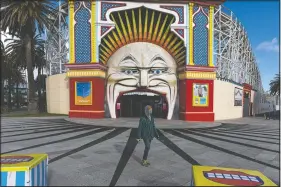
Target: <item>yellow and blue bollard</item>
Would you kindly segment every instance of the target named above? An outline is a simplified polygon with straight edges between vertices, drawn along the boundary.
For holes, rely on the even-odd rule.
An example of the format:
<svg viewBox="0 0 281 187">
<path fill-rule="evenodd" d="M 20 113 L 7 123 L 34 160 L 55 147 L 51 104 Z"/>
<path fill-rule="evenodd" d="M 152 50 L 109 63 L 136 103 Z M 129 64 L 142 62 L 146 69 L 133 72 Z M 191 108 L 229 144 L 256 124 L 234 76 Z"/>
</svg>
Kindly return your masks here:
<svg viewBox="0 0 281 187">
<path fill-rule="evenodd" d="M 278 186 L 274 183 L 268 178 L 260 172 L 255 170 L 247 170 L 243 169 L 225 168 L 219 167 L 205 166 L 193 166 L 192 169 L 192 177 L 191 186 Z"/>
<path fill-rule="evenodd" d="M 46 154 L 8 154 L 6 155 L 1 155 L 1 186 L 47 186 L 48 172 L 48 155 Z"/>
</svg>

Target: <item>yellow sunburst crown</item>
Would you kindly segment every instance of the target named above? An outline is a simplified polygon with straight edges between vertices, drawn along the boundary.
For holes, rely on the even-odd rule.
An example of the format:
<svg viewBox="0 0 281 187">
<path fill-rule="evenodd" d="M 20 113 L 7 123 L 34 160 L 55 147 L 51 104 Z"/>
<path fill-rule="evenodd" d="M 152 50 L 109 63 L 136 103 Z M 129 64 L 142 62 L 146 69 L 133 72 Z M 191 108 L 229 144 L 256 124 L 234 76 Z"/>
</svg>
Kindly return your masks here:
<svg viewBox="0 0 281 187">
<path fill-rule="evenodd" d="M 147 42 L 155 44 L 165 49 L 172 56 L 173 56 L 178 65 L 185 64 L 186 49 L 182 40 L 173 32 L 172 32 L 170 27 L 174 20 L 174 16 L 166 13 L 160 12 L 143 7 L 135 9 L 127 10 L 116 12 L 111 13 L 110 17 L 115 23 L 115 28 L 111 31 L 103 38 L 99 47 L 100 49 L 100 62 L 106 64 L 111 55 L 117 50 L 122 47 L 130 43 L 139 42 Z"/>
</svg>

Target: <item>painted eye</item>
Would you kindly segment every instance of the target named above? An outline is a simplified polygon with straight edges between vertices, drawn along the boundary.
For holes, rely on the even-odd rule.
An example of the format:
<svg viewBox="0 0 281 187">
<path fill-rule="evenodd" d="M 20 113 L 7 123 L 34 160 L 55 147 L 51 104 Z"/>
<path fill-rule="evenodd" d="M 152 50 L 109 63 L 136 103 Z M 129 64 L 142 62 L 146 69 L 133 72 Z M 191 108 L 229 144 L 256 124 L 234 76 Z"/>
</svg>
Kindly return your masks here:
<svg viewBox="0 0 281 187">
<path fill-rule="evenodd" d="M 138 70 L 130 69 L 126 69 L 128 70 L 123 70 L 124 73 L 128 75 L 132 75 L 138 73 Z"/>
<path fill-rule="evenodd" d="M 133 72 L 132 70 L 131 70 L 125 70 L 125 73 L 129 75 L 134 73 Z"/>
<path fill-rule="evenodd" d="M 154 69 L 156 70 L 151 70 L 151 73 L 154 74 L 158 75 L 163 73 L 163 70 L 159 69 Z"/>
</svg>

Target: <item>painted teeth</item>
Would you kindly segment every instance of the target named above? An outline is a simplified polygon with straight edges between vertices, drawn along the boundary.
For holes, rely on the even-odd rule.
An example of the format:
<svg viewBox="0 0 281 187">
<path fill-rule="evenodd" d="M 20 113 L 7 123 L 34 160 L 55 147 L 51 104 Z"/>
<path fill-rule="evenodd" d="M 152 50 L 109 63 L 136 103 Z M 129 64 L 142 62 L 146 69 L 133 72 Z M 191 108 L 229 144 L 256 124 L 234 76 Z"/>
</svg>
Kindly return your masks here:
<svg viewBox="0 0 281 187">
<path fill-rule="evenodd" d="M 129 92 L 131 93 L 127 93 L 123 95 L 143 95 L 152 96 L 159 95 L 151 92 Z"/>
<path fill-rule="evenodd" d="M 237 175 L 228 174 L 214 173 L 207 173 L 207 177 L 210 178 L 221 178 L 228 179 L 243 180 L 258 182 L 260 181 L 255 177 L 251 176 Z"/>
</svg>

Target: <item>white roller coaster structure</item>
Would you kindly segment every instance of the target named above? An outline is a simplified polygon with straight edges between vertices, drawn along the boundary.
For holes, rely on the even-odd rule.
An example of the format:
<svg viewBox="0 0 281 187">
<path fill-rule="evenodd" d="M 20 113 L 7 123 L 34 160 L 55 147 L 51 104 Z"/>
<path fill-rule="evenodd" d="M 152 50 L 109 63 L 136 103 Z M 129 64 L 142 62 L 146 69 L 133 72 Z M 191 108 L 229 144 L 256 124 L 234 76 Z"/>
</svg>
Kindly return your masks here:
<svg viewBox="0 0 281 187">
<path fill-rule="evenodd" d="M 67 1 L 59 0 L 57 9 L 53 24 L 50 30 L 47 30 L 45 34 L 46 36 L 46 55 L 47 65 L 46 69 L 49 75 L 59 74 L 65 72 L 65 68 L 64 65 L 68 62 L 69 48 L 68 42 L 69 44 L 68 24 L 67 20 L 68 14 L 68 6 Z"/>
<path fill-rule="evenodd" d="M 263 93 L 263 90 L 260 73 L 254 54 L 252 51 L 251 45 L 246 32 L 243 26 L 235 16 L 232 11 L 228 9 L 223 6 L 219 6 L 219 7 L 215 9 L 214 22 L 214 54 L 216 62 L 217 70 L 217 77 L 220 78 L 236 82 L 237 83 L 246 83 L 252 85 L 252 87 L 262 93 Z"/>
<path fill-rule="evenodd" d="M 232 11 L 221 5 L 215 9 L 214 22 L 214 54 L 215 64 L 217 67 L 217 78 L 240 83 L 246 83 L 252 85 L 254 89 L 263 94 L 263 89 L 259 69 L 253 52 L 252 51 L 250 42 L 247 36 L 247 33 L 242 25 L 235 16 Z M 47 32 L 46 53 L 47 58 L 49 75 L 57 74 L 65 72 L 64 64 L 68 62 L 68 26 L 67 22 L 68 6 L 64 1 L 60 1 L 59 4 L 56 18 L 53 25 L 52 32 Z"/>
</svg>

